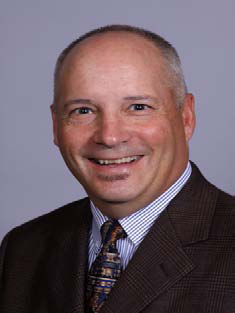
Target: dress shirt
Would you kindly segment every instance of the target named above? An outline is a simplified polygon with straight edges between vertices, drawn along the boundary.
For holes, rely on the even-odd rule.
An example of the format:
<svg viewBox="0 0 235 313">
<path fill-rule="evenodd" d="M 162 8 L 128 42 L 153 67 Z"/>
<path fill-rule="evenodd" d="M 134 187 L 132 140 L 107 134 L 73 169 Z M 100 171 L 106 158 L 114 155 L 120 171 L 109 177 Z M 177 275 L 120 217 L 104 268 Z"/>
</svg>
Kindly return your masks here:
<svg viewBox="0 0 235 313">
<path fill-rule="evenodd" d="M 130 215 L 123 218 L 119 219 L 119 222 L 127 234 L 126 238 L 118 240 L 117 243 L 117 248 L 120 254 L 123 269 L 125 269 L 127 265 L 130 260 L 155 221 L 161 213 L 182 188 L 189 178 L 192 171 L 191 164 L 188 162 L 186 169 L 177 181 L 159 197 L 145 207 L 137 211 Z M 92 226 L 90 235 L 89 248 L 89 268 L 90 268 L 101 248 L 102 244 L 101 240 L 100 229 L 104 222 L 108 220 L 109 218 L 101 213 L 101 211 L 91 202 L 91 209 L 93 217 L 92 222 Z"/>
</svg>

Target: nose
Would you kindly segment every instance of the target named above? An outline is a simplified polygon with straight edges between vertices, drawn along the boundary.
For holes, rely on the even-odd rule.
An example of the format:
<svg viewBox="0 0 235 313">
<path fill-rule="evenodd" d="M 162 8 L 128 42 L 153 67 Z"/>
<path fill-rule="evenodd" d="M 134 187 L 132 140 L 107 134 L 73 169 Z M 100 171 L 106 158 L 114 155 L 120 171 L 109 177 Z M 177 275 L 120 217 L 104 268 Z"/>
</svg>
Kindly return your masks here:
<svg viewBox="0 0 235 313">
<path fill-rule="evenodd" d="M 111 148 L 119 145 L 128 142 L 130 138 L 130 132 L 123 118 L 116 116 L 112 116 L 108 115 L 110 116 L 102 116 L 97 124 L 97 127 L 94 136 L 94 140 L 96 144 L 100 144 L 109 148 Z"/>
</svg>

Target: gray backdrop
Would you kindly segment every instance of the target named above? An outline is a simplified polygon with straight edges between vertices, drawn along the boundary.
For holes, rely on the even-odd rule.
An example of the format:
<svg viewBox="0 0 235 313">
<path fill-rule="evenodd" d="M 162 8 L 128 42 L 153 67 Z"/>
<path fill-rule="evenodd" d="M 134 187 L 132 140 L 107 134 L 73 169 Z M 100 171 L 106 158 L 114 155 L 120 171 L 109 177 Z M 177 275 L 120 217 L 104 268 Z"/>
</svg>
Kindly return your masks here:
<svg viewBox="0 0 235 313">
<path fill-rule="evenodd" d="M 49 110 L 49 106 L 52 100 L 52 75 L 55 61 L 58 54 L 68 43 L 83 33 L 95 27 L 111 23 L 126 23 L 148 28 L 166 37 L 177 49 L 181 57 L 188 87 L 194 94 L 196 98 L 197 128 L 191 144 L 191 159 L 197 163 L 207 178 L 221 188 L 235 195 L 234 159 L 235 153 L 234 143 L 235 123 L 234 95 L 235 51 L 235 1 L 203 0 L 123 0 L 116 1 L 106 0 L 70 0 L 66 1 L 54 0 L 41 1 L 23 0 L 2 0 L 0 6 L 0 59 L 1 63 L 0 78 L 0 120 L 1 151 L 0 156 L 1 171 L 0 176 L 0 196 L 1 202 L 0 213 L 0 238 L 13 227 L 85 195 L 85 193 L 66 168 L 58 151 L 52 141 L 52 129 Z"/>
</svg>

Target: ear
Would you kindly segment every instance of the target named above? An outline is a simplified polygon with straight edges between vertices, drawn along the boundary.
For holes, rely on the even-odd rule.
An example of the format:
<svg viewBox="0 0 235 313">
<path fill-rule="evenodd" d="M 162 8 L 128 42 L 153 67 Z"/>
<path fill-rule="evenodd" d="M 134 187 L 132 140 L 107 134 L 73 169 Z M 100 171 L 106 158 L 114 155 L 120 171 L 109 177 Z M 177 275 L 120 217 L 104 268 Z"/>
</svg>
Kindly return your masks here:
<svg viewBox="0 0 235 313">
<path fill-rule="evenodd" d="M 181 108 L 185 134 L 186 139 L 188 142 L 191 138 L 193 134 L 195 127 L 196 121 L 194 105 L 194 96 L 190 93 L 188 94 L 186 94 L 184 101 L 184 102 Z"/>
<path fill-rule="evenodd" d="M 58 125 L 57 116 L 54 105 L 52 104 L 50 107 L 52 119 L 53 127 L 53 136 L 54 144 L 58 146 Z"/>
</svg>

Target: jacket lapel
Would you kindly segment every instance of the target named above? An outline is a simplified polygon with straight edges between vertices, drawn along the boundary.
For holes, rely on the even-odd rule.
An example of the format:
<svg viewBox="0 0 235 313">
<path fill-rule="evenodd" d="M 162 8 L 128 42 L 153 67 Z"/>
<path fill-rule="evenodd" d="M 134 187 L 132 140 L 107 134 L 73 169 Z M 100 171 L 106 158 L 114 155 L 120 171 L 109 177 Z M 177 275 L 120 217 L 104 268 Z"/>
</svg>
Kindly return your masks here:
<svg viewBox="0 0 235 313">
<path fill-rule="evenodd" d="M 182 249 L 175 235 L 166 212 L 166 210 L 158 219 L 149 233 L 143 241 L 130 262 L 113 289 L 101 311 L 102 313 L 139 312 L 161 294 L 165 292 L 174 284 L 192 270 L 194 266 Z"/>
<path fill-rule="evenodd" d="M 113 289 L 109 296 L 100 313 L 137 313 L 141 311 L 154 300 L 158 298 L 161 294 L 166 293 L 171 287 L 182 279 L 186 275 L 194 269 L 194 265 L 184 250 L 185 246 L 207 239 L 211 225 L 218 193 L 217 189 L 206 181 L 202 176 L 194 164 L 192 164 L 193 170 L 191 177 L 179 194 L 175 197 L 168 207 L 157 220 L 143 241 L 130 262 Z"/>
<path fill-rule="evenodd" d="M 88 247 L 88 243 L 91 219 L 91 215 L 89 205 L 89 201 L 85 200 L 83 204 L 74 204 L 72 209 L 67 208 L 69 217 L 66 221 L 66 218 L 61 221 L 61 228 L 56 229 L 53 234 L 53 238 L 50 240 L 51 244 L 51 254 L 48 261 L 48 304 L 51 312 L 64 313 L 80 313 L 84 312 L 84 291 L 87 269 Z"/>
</svg>

